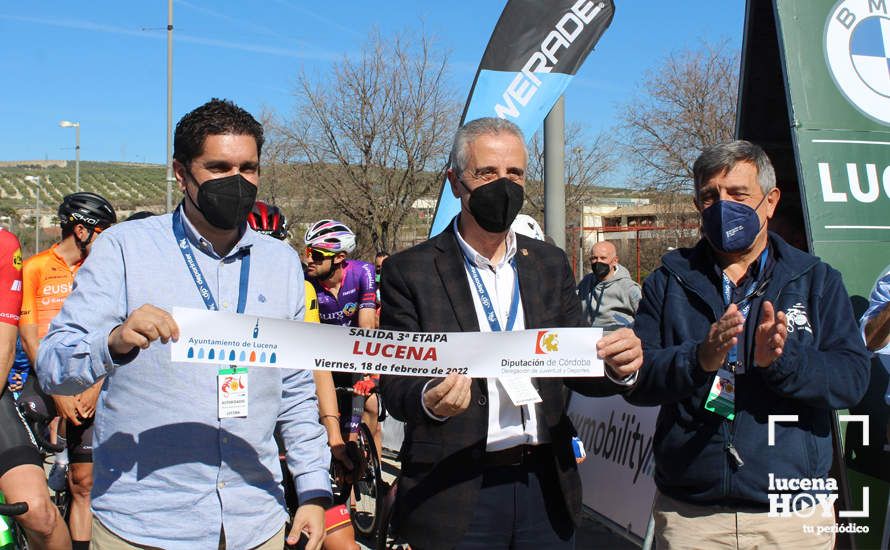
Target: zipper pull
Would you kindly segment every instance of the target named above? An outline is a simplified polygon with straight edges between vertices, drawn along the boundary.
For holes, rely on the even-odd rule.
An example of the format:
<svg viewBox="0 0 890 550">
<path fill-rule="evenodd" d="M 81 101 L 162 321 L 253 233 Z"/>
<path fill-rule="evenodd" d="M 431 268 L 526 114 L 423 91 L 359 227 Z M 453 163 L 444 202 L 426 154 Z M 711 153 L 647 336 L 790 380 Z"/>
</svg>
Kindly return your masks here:
<svg viewBox="0 0 890 550">
<path fill-rule="evenodd" d="M 731 444 L 733 443 L 728 443 L 725 448 L 728 453 L 732 458 L 735 463 L 737 468 L 743 467 L 744 463 L 736 448 Z"/>
</svg>

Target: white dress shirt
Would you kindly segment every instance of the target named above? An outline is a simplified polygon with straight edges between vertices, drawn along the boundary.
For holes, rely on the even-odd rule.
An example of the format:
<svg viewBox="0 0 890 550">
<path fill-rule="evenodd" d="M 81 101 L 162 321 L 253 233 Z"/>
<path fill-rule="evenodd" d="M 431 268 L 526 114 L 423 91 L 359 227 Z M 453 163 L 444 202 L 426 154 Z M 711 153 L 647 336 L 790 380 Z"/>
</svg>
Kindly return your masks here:
<svg viewBox="0 0 890 550">
<path fill-rule="evenodd" d="M 549 442 L 549 434 L 538 422 L 541 412 L 537 404 L 515 406 L 497 378 L 487 378 L 488 407 L 488 425 L 486 451 L 491 452 L 507 449 L 522 444 L 537 445 Z M 516 253 L 516 236 L 511 229 L 506 236 L 507 249 L 503 258 L 495 265 L 476 251 L 463 239 L 458 230 L 456 217 L 454 223 L 454 231 L 463 254 L 476 267 L 490 299 L 502 330 L 506 329 L 517 273 L 511 262 Z M 465 269 L 467 282 L 470 287 L 479 326 L 481 332 L 492 332 L 469 270 Z M 520 299 L 512 330 L 525 330 L 524 313 Z M 424 410 L 433 418 L 441 421 L 446 420 L 433 415 L 424 405 Z"/>
</svg>

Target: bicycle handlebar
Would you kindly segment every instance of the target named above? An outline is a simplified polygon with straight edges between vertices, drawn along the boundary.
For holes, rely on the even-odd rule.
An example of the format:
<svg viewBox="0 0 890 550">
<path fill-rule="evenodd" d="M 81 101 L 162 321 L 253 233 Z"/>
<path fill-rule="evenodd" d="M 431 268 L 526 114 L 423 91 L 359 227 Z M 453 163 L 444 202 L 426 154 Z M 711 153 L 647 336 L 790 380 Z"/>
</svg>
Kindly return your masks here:
<svg viewBox="0 0 890 550">
<path fill-rule="evenodd" d="M 22 515 L 28 512 L 29 508 L 28 504 L 25 502 L 16 502 L 18 503 L 0 504 L 0 515 L 7 516 L 17 516 Z"/>
<path fill-rule="evenodd" d="M 337 386 L 335 388 L 335 392 L 338 393 L 350 394 L 357 395 L 353 387 L 343 387 Z M 378 393 L 378 388 L 375 386 L 369 391 L 369 395 Z M 366 396 L 361 396 L 364 397 Z"/>
<path fill-rule="evenodd" d="M 66 447 L 62 445 L 51 443 L 47 438 L 43 436 L 40 426 L 48 420 L 34 412 L 28 407 L 23 404 L 18 404 L 17 406 L 21 414 L 26 420 L 27 427 L 38 446 L 45 453 L 58 453 L 64 451 Z"/>
</svg>

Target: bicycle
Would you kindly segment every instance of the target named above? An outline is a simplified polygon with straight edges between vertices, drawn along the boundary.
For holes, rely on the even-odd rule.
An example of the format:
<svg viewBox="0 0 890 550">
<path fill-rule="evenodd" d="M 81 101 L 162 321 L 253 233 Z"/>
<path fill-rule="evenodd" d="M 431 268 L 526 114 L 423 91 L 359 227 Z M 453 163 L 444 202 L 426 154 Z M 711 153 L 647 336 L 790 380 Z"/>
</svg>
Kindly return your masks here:
<svg viewBox="0 0 890 550">
<path fill-rule="evenodd" d="M 29 546 L 25 532 L 13 518 L 28 512 L 28 504 L 24 502 L 10 503 L 8 504 L 4 502 L 2 493 L 0 493 L 0 549 L 5 550 L 28 550 Z"/>
<path fill-rule="evenodd" d="M 47 458 L 65 449 L 64 445 L 51 443 L 46 435 L 50 419 L 35 411 L 27 402 L 16 402 L 16 406 L 38 450 L 44 457 L 45 464 L 49 464 Z M 58 509 L 64 522 L 68 522 L 72 497 L 67 484 L 61 491 L 52 490 L 51 500 Z"/>
<path fill-rule="evenodd" d="M 382 510 L 383 500 L 380 496 L 385 486 L 382 479 L 381 465 L 372 434 L 368 426 L 361 419 L 364 408 L 365 397 L 356 393 L 352 387 L 335 387 L 337 394 L 353 395 L 349 428 L 349 439 L 356 445 L 359 464 L 354 465 L 352 483 L 340 488 L 339 498 L 344 501 L 350 498 L 350 492 L 354 498 L 355 507 L 350 507 L 350 514 L 354 529 L 363 536 L 377 539 L 378 519 Z M 335 502 L 339 496 L 335 494 Z"/>
<path fill-rule="evenodd" d="M 392 517 L 393 509 L 398 487 L 398 479 L 396 479 L 389 488 L 383 497 L 383 502 L 379 520 L 377 542 L 374 550 L 410 550 L 411 546 L 404 542 L 402 542 L 392 525 Z"/>
</svg>

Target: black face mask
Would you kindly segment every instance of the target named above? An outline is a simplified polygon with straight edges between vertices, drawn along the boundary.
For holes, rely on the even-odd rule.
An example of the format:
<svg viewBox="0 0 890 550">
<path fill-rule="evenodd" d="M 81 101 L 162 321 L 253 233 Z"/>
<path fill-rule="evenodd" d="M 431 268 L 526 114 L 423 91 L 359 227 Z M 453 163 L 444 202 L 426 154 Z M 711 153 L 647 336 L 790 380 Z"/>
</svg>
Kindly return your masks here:
<svg viewBox="0 0 890 550">
<path fill-rule="evenodd" d="M 470 192 L 469 209 L 477 223 L 485 230 L 492 233 L 501 233 L 507 231 L 521 209 L 524 201 L 524 188 L 508 178 L 499 178 L 481 186 Z M 465 183 L 461 180 L 461 184 L 469 191 Z"/>
<path fill-rule="evenodd" d="M 208 180 L 198 186 L 197 204 L 186 190 L 186 194 L 191 202 L 202 214 L 209 223 L 215 227 L 225 230 L 231 230 L 241 227 L 245 222 L 255 202 L 258 187 L 239 174 Z M 194 176 L 190 175 L 195 182 Z"/>
<path fill-rule="evenodd" d="M 597 280 L 600 281 L 604 280 L 608 276 L 611 271 L 611 267 L 609 264 L 601 262 L 593 262 L 591 265 L 592 271 Z"/>
</svg>

